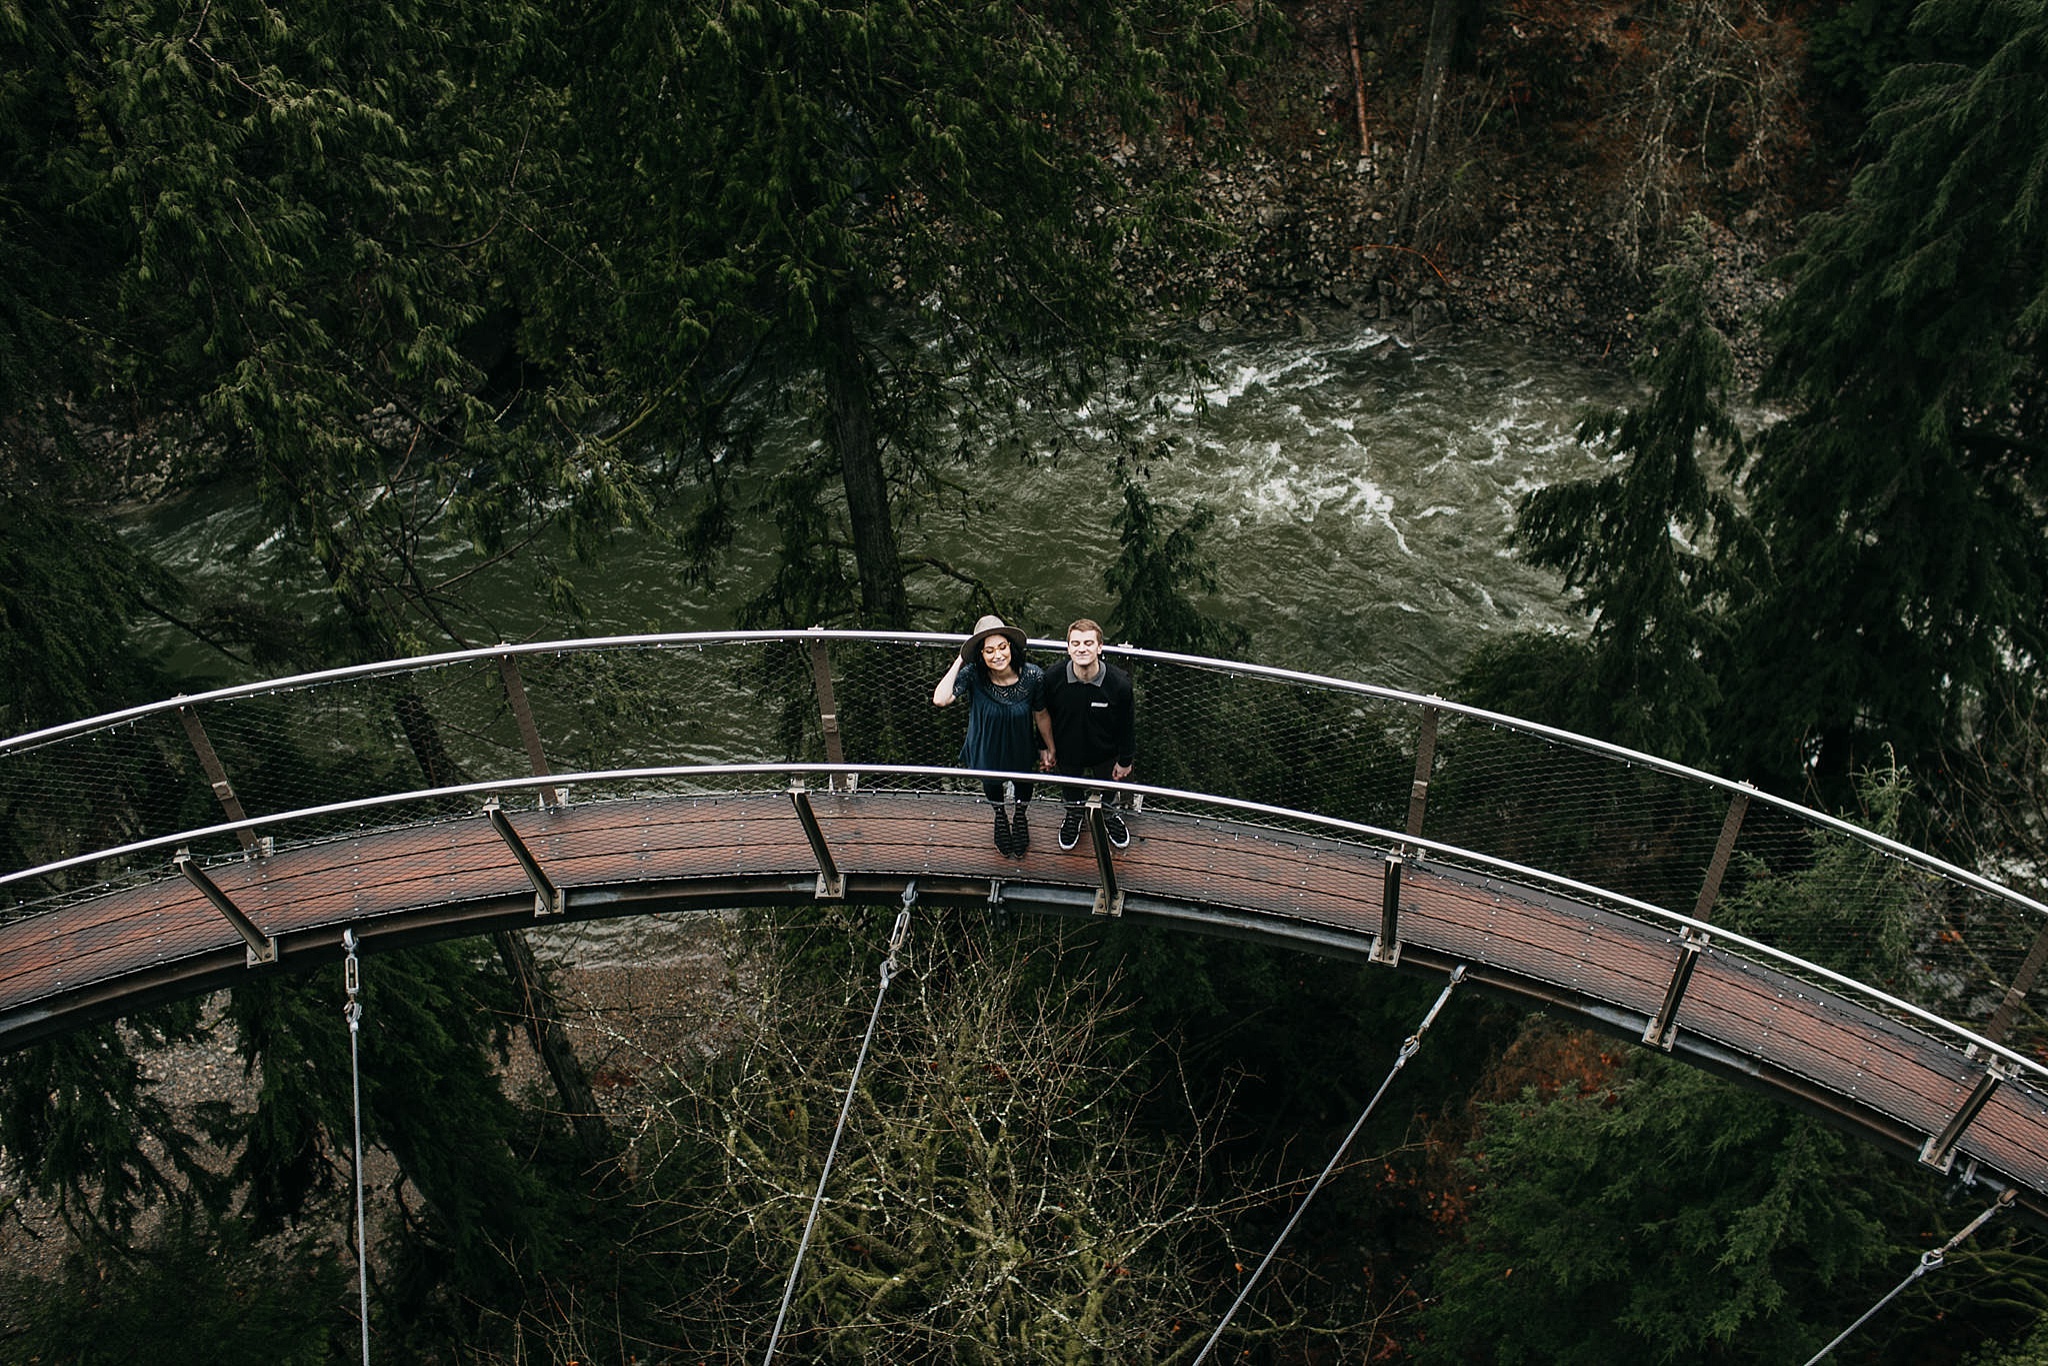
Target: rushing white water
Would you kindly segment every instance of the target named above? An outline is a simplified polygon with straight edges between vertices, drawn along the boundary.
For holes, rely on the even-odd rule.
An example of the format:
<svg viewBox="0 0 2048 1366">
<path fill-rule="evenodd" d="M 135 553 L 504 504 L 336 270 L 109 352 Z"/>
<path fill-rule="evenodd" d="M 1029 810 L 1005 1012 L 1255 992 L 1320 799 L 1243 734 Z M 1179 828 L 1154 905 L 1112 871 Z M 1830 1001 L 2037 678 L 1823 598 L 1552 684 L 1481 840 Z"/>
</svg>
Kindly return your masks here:
<svg viewBox="0 0 2048 1366">
<path fill-rule="evenodd" d="M 1516 499 L 1530 489 L 1600 468 L 1570 434 L 1586 406 L 1627 401 L 1626 382 L 1497 340 L 1406 348 L 1362 324 L 1344 335 L 1214 341 L 1207 356 L 1212 378 L 1199 403 L 1184 395 L 1116 414 L 1103 405 L 1069 419 L 1058 459 L 985 456 L 948 471 L 958 495 L 925 501 L 905 541 L 1029 604 L 1026 626 L 1057 636 L 1071 617 L 1110 613 L 1101 573 L 1116 555 L 1114 449 L 1104 434 L 1118 417 L 1138 427 L 1147 449 L 1165 448 L 1147 464 L 1154 499 L 1184 508 L 1202 502 L 1217 515 L 1203 546 L 1218 564 L 1220 588 L 1213 610 L 1250 628 L 1261 659 L 1404 686 L 1441 687 L 1488 633 L 1531 627 L 1577 629 L 1553 577 L 1519 562 L 1507 545 Z M 574 573 L 591 613 L 589 633 L 720 629 L 767 574 L 773 541 L 766 514 L 750 518 L 714 590 L 684 587 L 672 552 L 649 538 L 621 535 L 597 567 Z M 149 510 L 130 532 L 194 581 L 308 603 L 323 590 L 312 579 L 283 572 L 277 542 L 258 531 L 246 489 L 224 486 Z M 483 596 L 491 613 L 488 640 L 560 632 L 537 606 L 532 578 L 517 568 L 494 573 Z M 179 653 L 196 671 L 214 671 L 204 651 L 185 645 Z M 453 566 L 469 551 L 457 544 L 434 552 Z M 764 467 L 787 453 L 768 447 Z"/>
<path fill-rule="evenodd" d="M 1522 564 L 1507 546 L 1516 500 L 1531 488 L 1596 472 L 1601 462 L 1571 436 L 1584 408 L 1627 401 L 1633 392 L 1620 380 L 1498 342 L 1406 349 L 1363 327 L 1352 336 L 1220 343 L 1208 356 L 1215 379 L 1202 408 L 1185 401 L 1140 420 L 1146 437 L 1171 439 L 1175 453 L 1150 466 L 1153 497 L 1185 507 L 1199 501 L 1217 514 L 1204 545 L 1220 569 L 1217 611 L 1249 627 L 1262 659 L 1405 686 L 1442 686 L 1488 632 L 1535 627 L 1578 629 L 1553 576 Z M 1106 614 L 1100 571 L 1115 555 L 1115 495 L 1102 458 L 1083 455 L 1025 470 L 981 466 L 971 471 L 993 510 L 977 519 L 927 517 L 923 528 L 941 555 L 956 562 L 981 565 L 991 539 L 1006 553 L 983 569 L 1004 589 L 1027 596 L 1044 614 L 1031 624 L 1057 634 L 1071 616 Z"/>
</svg>

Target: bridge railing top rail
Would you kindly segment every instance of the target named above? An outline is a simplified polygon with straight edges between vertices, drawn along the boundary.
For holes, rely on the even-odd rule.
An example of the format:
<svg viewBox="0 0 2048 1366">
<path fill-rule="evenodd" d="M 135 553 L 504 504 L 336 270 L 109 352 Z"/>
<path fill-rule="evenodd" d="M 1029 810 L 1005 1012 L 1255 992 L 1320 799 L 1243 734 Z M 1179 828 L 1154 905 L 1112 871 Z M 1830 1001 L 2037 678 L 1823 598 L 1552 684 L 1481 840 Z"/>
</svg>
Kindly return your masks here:
<svg viewBox="0 0 2048 1366">
<path fill-rule="evenodd" d="M 304 673 L 177 696 L 0 739 L 0 756 L 199 705 L 263 696 L 360 679 L 389 678 L 457 664 L 615 650 L 667 649 L 727 644 L 832 641 L 912 644 L 952 648 L 967 638 L 964 634 L 812 628 L 807 629 L 639 634 L 500 644 Z M 1439 696 L 1264 664 L 1111 644 L 1103 653 L 1127 661 L 1167 663 L 1192 669 L 1344 692 L 1438 711 L 1602 755 L 1622 764 L 1654 770 L 1766 804 L 2032 910 L 2048 918 L 2048 903 L 1877 831 L 1755 787 L 1643 751 Z M 1032 637 L 1027 646 L 1043 652 L 1063 652 L 1064 640 Z"/>
<path fill-rule="evenodd" d="M 1951 1018 L 1983 1020 L 2048 1041 L 2048 1022 L 2026 1000 L 2048 904 L 1896 837 L 1649 754 L 1438 697 L 1263 664 L 1112 646 L 1137 685 L 1138 777 L 1165 790 L 1249 802 L 1309 819 L 1334 818 L 1527 868 L 1745 935 Z M 496 645 L 214 689 L 0 740 L 0 871 L 0 894 L 19 904 L 105 877 L 166 838 L 215 826 L 253 841 L 251 818 L 412 791 L 570 770 L 598 773 L 799 761 L 940 767 L 956 761 L 966 708 L 933 709 L 929 692 L 963 638 L 957 634 L 814 630 L 657 634 Z M 1026 656 L 1059 668 L 1064 641 L 1034 639 Z"/>
</svg>

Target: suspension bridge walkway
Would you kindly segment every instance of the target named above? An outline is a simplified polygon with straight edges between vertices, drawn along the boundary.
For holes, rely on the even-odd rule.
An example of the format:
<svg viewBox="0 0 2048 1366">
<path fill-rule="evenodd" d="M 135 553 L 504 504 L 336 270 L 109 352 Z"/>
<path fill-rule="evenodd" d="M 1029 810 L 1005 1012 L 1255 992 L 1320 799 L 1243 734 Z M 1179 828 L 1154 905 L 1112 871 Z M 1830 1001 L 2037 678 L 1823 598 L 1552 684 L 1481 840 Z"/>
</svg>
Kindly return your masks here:
<svg viewBox="0 0 2048 1366">
<path fill-rule="evenodd" d="M 1431 697 L 1255 665 L 1129 649 L 1110 650 L 1138 683 L 1140 783 L 1104 783 L 1129 809 L 1129 847 L 1110 849 L 1096 808 L 1076 850 L 1056 847 L 1057 804 L 1043 803 L 1038 842 L 1020 859 L 996 852 L 976 777 L 950 765 L 963 718 L 928 704 L 958 637 L 814 631 L 629 637 L 497 647 L 221 689 L 0 741 L 0 1050 L 269 971 L 335 962 L 347 930 L 364 949 L 551 922 L 830 899 L 893 906 L 913 883 L 921 907 L 983 906 L 1231 936 L 1399 970 L 1444 973 L 1546 1005 L 1785 1097 L 2048 1215 L 2048 1026 L 2029 996 L 2048 950 L 2048 907 L 2010 888 L 1842 820 L 1640 753 Z"/>
</svg>

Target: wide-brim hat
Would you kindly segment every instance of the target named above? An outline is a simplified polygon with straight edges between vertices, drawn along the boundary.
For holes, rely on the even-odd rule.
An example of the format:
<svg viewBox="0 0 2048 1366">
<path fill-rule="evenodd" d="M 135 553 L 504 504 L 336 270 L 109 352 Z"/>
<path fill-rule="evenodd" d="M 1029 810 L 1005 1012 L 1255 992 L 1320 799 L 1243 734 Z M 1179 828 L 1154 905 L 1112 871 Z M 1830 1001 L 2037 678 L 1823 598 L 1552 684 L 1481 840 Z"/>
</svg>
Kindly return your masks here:
<svg viewBox="0 0 2048 1366">
<path fill-rule="evenodd" d="M 982 643 L 988 636 L 1000 634 L 1010 641 L 1014 655 L 1021 655 L 1026 643 L 1026 633 L 1021 629 L 1005 624 L 999 616 L 991 614 L 982 616 L 975 624 L 974 632 L 960 648 L 960 658 L 964 661 L 978 659 Z"/>
</svg>

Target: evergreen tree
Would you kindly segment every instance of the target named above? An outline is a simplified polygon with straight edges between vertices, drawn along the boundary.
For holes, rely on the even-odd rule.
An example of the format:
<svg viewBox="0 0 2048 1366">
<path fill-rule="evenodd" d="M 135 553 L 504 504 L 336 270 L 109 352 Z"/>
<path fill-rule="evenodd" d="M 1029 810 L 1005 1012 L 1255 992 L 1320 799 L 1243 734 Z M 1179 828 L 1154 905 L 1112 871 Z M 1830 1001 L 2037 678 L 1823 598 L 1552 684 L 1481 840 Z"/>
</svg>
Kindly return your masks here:
<svg viewBox="0 0 2048 1366">
<path fill-rule="evenodd" d="M 1744 442 L 1727 405 L 1734 364 L 1731 349 L 1709 315 L 1706 290 L 1713 268 L 1702 219 L 1695 217 L 1687 226 L 1678 258 L 1662 269 L 1658 305 L 1645 322 L 1640 372 L 1653 391 L 1645 404 L 1590 413 L 1579 425 L 1578 440 L 1605 451 L 1615 468 L 1602 478 L 1553 484 L 1525 496 L 1517 511 L 1515 539 L 1532 562 L 1558 570 L 1592 621 L 1591 665 L 1568 695 L 1580 699 L 1580 727 L 1618 741 L 1697 761 L 1705 757 L 1717 690 L 1712 672 L 1720 636 L 1715 552 L 1737 532 L 1737 514 L 1725 488 L 1716 488 L 1701 455 L 1715 454 L 1730 468 L 1742 458 Z"/>
<path fill-rule="evenodd" d="M 1778 1104 L 1652 1054 L 1640 1054 L 1609 1084 L 1546 1099 L 1532 1089 L 1516 1100 L 1485 1107 L 1471 1157 L 1471 1179 L 1478 1183 L 1464 1237 L 1436 1257 L 1421 1360 L 1436 1362 L 1571 1363 L 1599 1366 L 1618 1360 L 1802 1361 L 1869 1303 L 1871 1286 L 1918 1255 L 1886 1230 L 1922 1226 L 1929 1206 L 1874 1149 Z"/>
<path fill-rule="evenodd" d="M 999 442 L 1028 394 L 1067 409 L 1143 353 L 1126 269 L 1212 240 L 1178 174 L 1135 174 L 1118 147 L 1138 148 L 1168 122 L 1195 138 L 1234 112 L 1229 83 L 1267 14 L 1177 0 L 991 7 L 897 5 L 864 0 L 778 0 L 754 6 L 614 7 L 578 38 L 590 56 L 574 102 L 595 198 L 584 220 L 606 245 L 606 287 L 622 286 L 604 357 L 643 400 L 622 430 L 638 441 L 666 429 L 706 431 L 696 549 L 713 551 L 731 526 L 719 460 L 749 447 L 749 425 L 786 402 L 822 439 L 811 475 L 782 487 L 816 498 L 828 469 L 845 500 L 846 538 L 799 548 L 821 560 L 850 555 L 861 625 L 906 626 L 913 616 L 897 519 L 937 489 L 941 458 Z M 807 592 L 785 605 L 785 617 L 834 605 Z"/>
<path fill-rule="evenodd" d="M 1914 15 L 1914 32 L 1976 58 L 1905 66 L 1886 79 L 1872 125 L 1873 160 L 1857 175 L 1845 206 L 1818 219 L 1789 263 L 1793 289 L 1769 326 L 1775 355 L 1763 391 L 1794 410 L 1765 434 L 1744 482 L 1763 548 L 1738 557 L 1759 591 L 1735 613 L 1725 743 L 1741 772 L 1793 784 L 1811 769 L 1834 798 L 1845 795 L 1848 775 L 1890 744 L 1914 770 L 1929 774 L 1996 681 L 2014 675 L 2038 686 L 2048 646 L 2042 602 L 2048 590 L 2048 294 L 2048 7 L 2039 0 L 1927 0 Z"/>
</svg>

